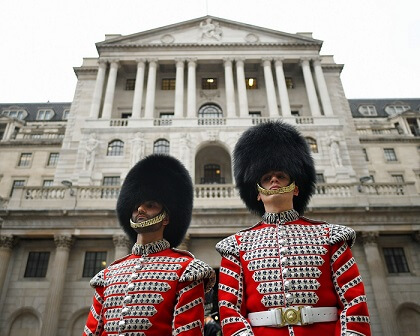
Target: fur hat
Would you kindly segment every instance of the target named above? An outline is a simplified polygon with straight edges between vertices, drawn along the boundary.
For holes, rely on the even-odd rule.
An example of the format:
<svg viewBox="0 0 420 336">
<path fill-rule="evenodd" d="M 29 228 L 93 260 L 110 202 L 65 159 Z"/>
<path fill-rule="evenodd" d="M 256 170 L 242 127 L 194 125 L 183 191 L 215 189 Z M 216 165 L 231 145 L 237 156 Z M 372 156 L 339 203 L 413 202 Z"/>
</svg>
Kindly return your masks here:
<svg viewBox="0 0 420 336">
<path fill-rule="evenodd" d="M 190 224 L 193 205 L 193 186 L 191 178 L 187 170 L 182 163 L 173 157 L 166 155 L 153 154 L 139 161 L 128 173 L 122 186 L 117 203 L 117 213 L 120 224 L 124 230 L 134 242 L 137 240 L 137 233 L 130 225 L 130 220 L 134 208 L 142 202 L 153 200 L 159 202 L 165 207 L 169 214 L 169 224 L 165 227 L 164 234 L 164 238 L 169 241 L 171 247 L 176 247 L 181 243 L 185 235 Z"/>
<path fill-rule="evenodd" d="M 257 214 L 263 215 L 265 211 L 263 203 L 257 200 L 258 190 L 257 192 L 256 185 L 264 174 L 270 171 L 282 171 L 288 174 L 299 188 L 299 195 L 294 197 L 293 202 L 294 208 L 298 213 L 302 215 L 315 189 L 315 182 L 316 176 L 313 159 L 306 141 L 300 133 L 292 126 L 283 122 L 267 122 L 250 128 L 242 134 L 235 147 L 233 155 L 234 171 L 235 180 L 241 197 L 248 209 Z"/>
</svg>

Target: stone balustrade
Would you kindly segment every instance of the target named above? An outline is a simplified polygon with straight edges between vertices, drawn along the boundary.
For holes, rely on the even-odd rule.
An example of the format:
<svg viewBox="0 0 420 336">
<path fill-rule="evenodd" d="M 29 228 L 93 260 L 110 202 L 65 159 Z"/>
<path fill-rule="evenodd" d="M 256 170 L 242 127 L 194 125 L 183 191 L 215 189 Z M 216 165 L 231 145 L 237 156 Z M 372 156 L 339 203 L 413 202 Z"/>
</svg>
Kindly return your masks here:
<svg viewBox="0 0 420 336">
<path fill-rule="evenodd" d="M 11 198 L 3 202 L 3 208 L 11 210 L 16 209 L 68 209 L 114 209 L 120 190 L 120 186 L 74 186 L 70 188 L 59 186 L 55 187 L 23 187 L 15 189 Z M 412 181 L 405 183 L 370 183 L 362 184 L 352 183 L 348 184 L 328 183 L 321 183 L 316 185 L 315 194 L 310 203 L 310 207 L 325 207 L 385 205 L 412 204 L 418 204 L 420 198 Z M 243 206 L 238 191 L 233 184 L 195 184 L 194 189 L 194 206 L 210 208 Z"/>
</svg>

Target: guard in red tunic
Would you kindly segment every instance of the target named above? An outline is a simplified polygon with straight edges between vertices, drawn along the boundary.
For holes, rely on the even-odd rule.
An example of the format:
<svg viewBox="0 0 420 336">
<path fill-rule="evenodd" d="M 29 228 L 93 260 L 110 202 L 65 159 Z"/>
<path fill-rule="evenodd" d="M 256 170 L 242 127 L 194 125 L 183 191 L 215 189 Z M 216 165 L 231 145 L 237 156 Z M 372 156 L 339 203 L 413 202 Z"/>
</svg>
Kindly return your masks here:
<svg viewBox="0 0 420 336">
<path fill-rule="evenodd" d="M 355 240 L 355 232 L 347 227 L 311 220 L 301 216 L 314 192 L 315 174 L 313 160 L 305 140 L 294 127 L 284 123 L 277 122 L 260 124 L 247 130 L 240 138 L 234 150 L 234 174 L 241 197 L 251 211 L 262 216 L 262 220 L 251 228 L 243 230 L 219 242 L 216 248 L 222 256 L 219 287 L 219 307 L 224 336 L 309 336 L 330 336 L 371 335 L 364 286 L 350 248 Z"/>
<path fill-rule="evenodd" d="M 186 251 L 176 249 L 183 239 L 189 226 L 192 212 L 193 194 L 192 181 L 185 167 L 175 158 L 164 155 L 152 155 L 140 161 L 130 170 L 121 189 L 117 205 L 117 212 L 120 223 L 126 232 L 135 243 L 131 254 L 113 263 L 94 277 L 90 283 L 96 290 L 83 335 L 165 336 L 169 335 L 192 336 L 203 335 L 204 321 L 204 293 L 213 287 L 215 280 L 214 270 Z"/>
</svg>

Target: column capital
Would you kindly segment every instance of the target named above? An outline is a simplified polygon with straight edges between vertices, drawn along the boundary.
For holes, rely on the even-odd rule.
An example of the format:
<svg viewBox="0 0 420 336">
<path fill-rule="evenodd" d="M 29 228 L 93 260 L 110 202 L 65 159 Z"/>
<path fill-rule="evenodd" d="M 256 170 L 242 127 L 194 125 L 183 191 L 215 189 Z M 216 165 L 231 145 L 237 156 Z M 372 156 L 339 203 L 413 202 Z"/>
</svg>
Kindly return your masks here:
<svg viewBox="0 0 420 336">
<path fill-rule="evenodd" d="M 300 64 L 308 64 L 309 66 L 309 62 L 313 59 L 310 57 L 301 57 L 300 60 Z"/>
<path fill-rule="evenodd" d="M 179 64 L 185 65 L 184 64 L 186 60 L 186 58 L 182 57 L 175 57 L 175 59 L 174 57 L 175 63 L 178 67 L 178 63 Z"/>
<path fill-rule="evenodd" d="M 224 63 L 224 64 L 229 63 L 231 64 L 234 59 L 231 57 L 223 57 L 222 59 Z"/>
<path fill-rule="evenodd" d="M 147 61 L 149 64 L 157 64 L 159 60 L 157 59 L 159 58 L 148 58 Z"/>
<path fill-rule="evenodd" d="M 127 237 L 126 235 L 118 234 L 117 234 L 113 236 L 113 242 L 115 247 L 121 247 L 128 248 L 132 246 L 131 242 L 130 241 Z"/>
<path fill-rule="evenodd" d="M 187 58 L 186 61 L 187 61 L 189 66 L 196 66 L 197 62 L 197 58 Z"/>
<path fill-rule="evenodd" d="M 59 234 L 55 235 L 54 236 L 54 242 L 57 248 L 71 249 L 70 248 L 74 241 L 71 235 Z"/>
<path fill-rule="evenodd" d="M 274 60 L 275 64 L 279 64 L 277 63 L 283 64 L 283 63 L 285 59 L 286 58 L 281 56 L 279 57 L 275 57 Z"/>
<path fill-rule="evenodd" d="M 136 61 L 137 65 L 144 65 L 144 64 L 146 61 L 146 59 L 144 58 L 135 58 L 135 63 Z"/>
<path fill-rule="evenodd" d="M 11 235 L 0 235 L 0 248 L 13 249 L 17 241 L 15 237 Z"/>
<path fill-rule="evenodd" d="M 312 58 L 312 61 L 314 65 L 320 65 L 321 61 L 321 58 L 319 57 L 314 57 L 316 58 Z"/>
<path fill-rule="evenodd" d="M 271 66 L 271 61 L 272 63 L 273 58 L 269 57 L 265 57 L 261 58 L 263 66 Z"/>
<path fill-rule="evenodd" d="M 379 232 L 375 231 L 369 231 L 367 232 L 362 232 L 362 240 L 364 245 L 368 245 L 377 244 L 379 236 Z"/>
<path fill-rule="evenodd" d="M 115 64 L 119 64 L 120 60 L 119 58 L 109 58 L 108 61 L 111 65 Z"/>
<path fill-rule="evenodd" d="M 99 65 L 106 65 L 108 63 L 108 59 L 104 58 L 98 58 L 97 62 L 98 62 Z"/>
</svg>

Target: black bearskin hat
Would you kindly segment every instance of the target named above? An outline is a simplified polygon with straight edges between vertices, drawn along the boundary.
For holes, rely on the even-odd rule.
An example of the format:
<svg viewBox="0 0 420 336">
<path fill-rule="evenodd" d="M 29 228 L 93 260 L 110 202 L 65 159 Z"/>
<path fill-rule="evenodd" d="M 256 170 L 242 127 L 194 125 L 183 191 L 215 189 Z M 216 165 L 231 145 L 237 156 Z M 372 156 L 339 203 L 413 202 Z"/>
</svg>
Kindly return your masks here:
<svg viewBox="0 0 420 336">
<path fill-rule="evenodd" d="M 293 202 L 294 209 L 301 215 L 302 215 L 311 197 L 315 190 L 315 182 L 316 176 L 313 159 L 306 141 L 300 133 L 292 126 L 283 122 L 266 122 L 250 128 L 242 134 L 235 147 L 233 155 L 234 171 L 235 180 L 241 197 L 250 211 L 263 216 L 265 211 L 263 203 L 257 200 L 258 193 L 256 185 L 264 174 L 270 171 L 282 171 L 288 174 L 299 188 L 299 195 L 294 197 Z"/>
<path fill-rule="evenodd" d="M 176 247 L 181 243 L 185 235 L 190 224 L 193 205 L 193 186 L 191 178 L 186 168 L 176 158 L 166 155 L 152 154 L 139 161 L 128 173 L 122 186 L 117 203 L 117 213 L 120 225 L 134 243 L 137 239 L 137 233 L 130 225 L 130 220 L 133 211 L 141 202 L 153 200 L 162 204 L 169 214 L 169 224 L 165 227 L 164 234 L 164 238 L 169 241 L 171 247 Z"/>
</svg>

